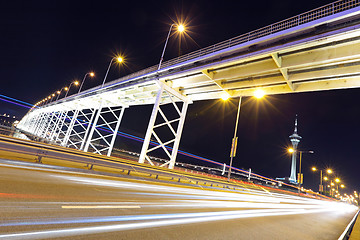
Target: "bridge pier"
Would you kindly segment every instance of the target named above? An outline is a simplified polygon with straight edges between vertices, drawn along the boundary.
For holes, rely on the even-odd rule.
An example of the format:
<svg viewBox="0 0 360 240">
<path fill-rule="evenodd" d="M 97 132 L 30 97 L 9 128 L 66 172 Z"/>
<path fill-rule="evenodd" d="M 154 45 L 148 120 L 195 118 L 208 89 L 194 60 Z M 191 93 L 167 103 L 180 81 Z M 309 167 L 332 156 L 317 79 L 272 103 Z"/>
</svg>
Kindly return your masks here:
<svg viewBox="0 0 360 240">
<path fill-rule="evenodd" d="M 104 106 L 106 100 L 101 100 L 100 105 L 95 115 L 94 120 L 91 124 L 91 127 L 87 129 L 88 134 L 85 134 L 83 150 L 88 153 L 90 147 L 95 153 L 102 154 L 105 152 L 107 156 L 110 156 L 113 148 L 118 130 L 126 107 L 125 106 L 109 107 Z M 104 115 L 111 115 L 112 120 L 104 117 Z"/>
<path fill-rule="evenodd" d="M 65 136 L 65 132 L 68 128 L 69 124 L 66 123 L 66 121 L 69 117 L 68 115 L 68 111 L 64 111 L 59 123 L 60 124 L 58 128 L 58 132 L 57 132 L 55 137 L 54 138 L 55 143 L 62 142 L 60 138 L 62 134 L 64 138 Z M 63 131 L 64 126 L 67 129 Z"/>
<path fill-rule="evenodd" d="M 159 84 L 159 88 L 154 105 L 147 130 L 144 140 L 141 152 L 139 159 L 139 163 L 144 163 L 146 159 L 151 165 L 154 165 L 147 154 L 150 152 L 161 148 L 165 153 L 168 157 L 168 161 L 161 165 L 161 167 L 168 165 L 168 169 L 173 169 L 175 164 L 178 149 L 181 137 L 183 127 L 187 111 L 188 105 L 191 101 L 190 99 L 168 86 L 164 83 L 160 82 Z M 173 135 L 173 139 L 167 141 L 161 140 L 161 136 L 154 130 L 166 126 L 171 131 Z M 165 112 L 161 108 L 162 105 L 172 105 L 177 113 L 177 118 L 170 120 L 166 117 Z M 156 140 L 158 142 L 151 144 L 155 147 L 149 148 L 152 135 Z M 175 102 L 183 102 L 182 107 L 180 112 L 179 106 Z M 157 117 L 160 113 L 162 119 L 157 124 Z M 173 124 L 177 124 L 177 130 L 175 131 Z"/>
<path fill-rule="evenodd" d="M 35 116 L 32 116 L 29 123 L 28 124 L 26 120 L 26 122 L 27 126 L 26 126 L 28 130 L 28 132 L 30 132 L 34 134 L 38 132 L 41 126 L 42 125 L 40 125 L 43 120 L 43 115 L 45 114 L 41 113 Z"/>
<path fill-rule="evenodd" d="M 55 111 L 51 111 L 53 112 L 47 112 L 46 115 L 45 120 L 46 118 L 45 122 L 46 121 L 44 126 L 44 130 L 41 134 L 40 136 L 39 134 L 40 137 L 48 139 L 48 134 L 47 134 L 50 128 L 54 122 Z"/>
<path fill-rule="evenodd" d="M 73 112 L 73 115 L 71 116 L 71 120 L 69 125 L 67 129 L 64 137 L 62 142 L 61 143 L 62 146 L 67 146 L 67 144 L 69 140 L 70 135 L 74 127 L 75 123 L 76 122 L 79 111 L 80 110 L 71 111 Z"/>
<path fill-rule="evenodd" d="M 57 133 L 58 128 L 60 120 L 62 119 L 64 112 L 65 111 L 58 111 L 55 115 L 56 120 L 54 126 L 53 124 L 53 128 L 49 131 L 51 131 L 49 139 L 51 141 L 53 141 L 54 138 Z"/>
<path fill-rule="evenodd" d="M 75 130 L 76 135 L 80 138 L 80 147 L 77 147 L 77 142 L 71 144 L 76 147 L 78 149 L 83 150 L 88 134 L 90 129 L 91 129 L 91 125 L 94 117 L 95 117 L 96 111 L 98 109 L 93 108 L 88 110 L 90 111 L 90 113 L 84 112 L 86 111 L 82 111 L 78 112 L 81 113 L 78 118 L 80 120 L 77 120 L 78 124 L 75 124 L 74 128 L 77 126 L 81 127 L 84 130 L 81 132 L 76 132 Z M 86 123 L 82 123 L 81 121 L 83 117 L 86 120 L 82 120 Z M 90 114 L 90 118 L 88 117 Z M 85 125 L 86 127 L 83 126 Z M 86 125 L 87 123 L 87 127 Z"/>
<path fill-rule="evenodd" d="M 37 115 L 33 118 L 36 118 L 35 123 L 36 121 L 36 125 L 35 125 L 33 130 L 32 131 L 30 130 L 31 133 L 37 136 L 39 136 L 43 133 L 44 129 L 44 125 L 46 122 L 47 114 L 45 113 L 41 113 Z"/>
</svg>

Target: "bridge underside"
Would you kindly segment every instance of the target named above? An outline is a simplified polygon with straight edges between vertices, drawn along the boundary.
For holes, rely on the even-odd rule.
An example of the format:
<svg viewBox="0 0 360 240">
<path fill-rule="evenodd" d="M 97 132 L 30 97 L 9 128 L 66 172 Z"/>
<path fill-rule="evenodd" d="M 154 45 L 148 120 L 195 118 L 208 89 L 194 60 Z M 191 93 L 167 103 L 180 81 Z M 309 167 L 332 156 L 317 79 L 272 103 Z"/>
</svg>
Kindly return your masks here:
<svg viewBox="0 0 360 240">
<path fill-rule="evenodd" d="M 188 72 L 165 78 L 165 81 L 173 87 L 179 89 L 182 94 L 189 96 L 192 100 L 215 99 L 220 98 L 223 92 L 227 92 L 232 96 L 253 96 L 255 90 L 261 88 L 267 94 L 279 94 L 328 90 L 360 87 L 360 34 L 358 21 L 353 21 L 353 25 L 338 30 L 340 23 L 334 24 L 328 24 L 326 29 L 320 27 L 300 32 L 298 36 L 290 35 L 272 39 L 244 47 L 240 53 L 232 53 L 232 59 L 226 60 L 230 56 L 224 55 L 220 63 L 211 63 Z M 308 36 L 311 32 L 315 36 Z"/>
<path fill-rule="evenodd" d="M 145 155 L 150 151 L 151 137 L 155 138 L 154 149 L 162 149 L 169 156 L 169 162 L 165 164 L 172 168 L 174 163 L 188 104 L 198 100 L 219 99 L 225 93 L 232 97 L 245 96 L 252 96 L 255 90 L 261 88 L 267 94 L 281 94 L 360 87 L 360 7 L 354 8 L 286 29 L 235 43 L 227 41 L 214 48 L 208 48 L 184 56 L 181 61 L 170 60 L 168 64 L 164 63 L 161 70 L 152 67 L 108 83 L 103 87 L 97 87 L 83 92 L 31 110 L 20 123 L 19 128 L 68 146 L 72 142 L 82 141 L 78 149 L 85 150 L 90 146 L 98 153 L 106 152 L 110 155 L 124 109 L 135 105 L 154 104 L 153 113 L 151 117 L 140 159 L 140 163 L 150 159 Z M 168 119 L 159 106 L 171 103 L 178 113 L 178 118 Z M 167 125 L 172 135 L 171 140 L 162 140 L 155 132 L 155 128 Z M 94 131 L 101 135 L 97 128 L 107 131 L 110 130 L 109 140 L 99 137 L 103 142 L 95 144 L 92 138 Z M 115 122 L 102 117 L 102 111 L 106 107 L 115 117 Z M 80 114 L 86 116 L 86 121 L 72 120 Z M 82 134 L 73 133 L 77 125 Z M 99 118 L 104 122 L 100 125 L 96 124 Z M 115 108 L 122 111 L 118 114 L 114 114 Z M 79 138 L 70 138 L 76 134 Z M 114 127 L 109 125 L 116 123 Z"/>
</svg>

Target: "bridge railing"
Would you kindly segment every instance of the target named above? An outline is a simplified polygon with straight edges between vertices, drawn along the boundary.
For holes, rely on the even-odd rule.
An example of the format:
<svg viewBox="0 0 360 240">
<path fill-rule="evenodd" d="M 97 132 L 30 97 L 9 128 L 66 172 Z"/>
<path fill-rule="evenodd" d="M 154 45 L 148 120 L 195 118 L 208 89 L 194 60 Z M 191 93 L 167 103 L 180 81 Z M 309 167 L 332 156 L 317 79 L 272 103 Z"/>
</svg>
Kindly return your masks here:
<svg viewBox="0 0 360 240">
<path fill-rule="evenodd" d="M 323 6 L 298 15 L 275 23 L 264 27 L 238 36 L 221 42 L 189 53 L 173 59 L 163 62 L 162 65 L 163 68 L 213 53 L 222 50 L 244 43 L 281 31 L 294 27 L 328 16 L 344 11 L 354 8 L 360 5 L 360 0 L 340 0 Z M 123 77 L 115 81 L 119 82 L 151 72 L 156 71 L 157 69 L 157 65 L 155 65 L 142 70 Z"/>
<path fill-rule="evenodd" d="M 360 0 L 341 0 L 323 6 L 307 12 L 298 15 L 261 28 L 216 44 L 184 55 L 167 61 L 162 64 L 163 67 L 168 66 L 202 56 L 234 46 L 243 43 L 268 35 L 284 30 L 294 27 L 328 16 L 356 7 L 360 5 Z"/>
</svg>

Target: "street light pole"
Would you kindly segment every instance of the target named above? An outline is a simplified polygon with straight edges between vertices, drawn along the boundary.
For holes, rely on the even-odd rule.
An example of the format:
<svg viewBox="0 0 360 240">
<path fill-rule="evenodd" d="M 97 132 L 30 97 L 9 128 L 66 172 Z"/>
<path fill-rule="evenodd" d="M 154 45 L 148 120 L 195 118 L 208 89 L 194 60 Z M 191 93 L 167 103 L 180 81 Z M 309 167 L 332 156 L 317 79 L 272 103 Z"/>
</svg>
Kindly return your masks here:
<svg viewBox="0 0 360 240">
<path fill-rule="evenodd" d="M 313 151 L 298 151 L 300 156 L 299 166 L 298 181 L 298 193 L 300 193 L 300 189 L 303 181 L 303 179 L 301 171 L 302 155 L 303 152 L 306 153 L 310 153 L 310 154 L 314 153 Z M 296 152 L 295 153 L 296 155 Z"/>
<path fill-rule="evenodd" d="M 54 92 L 51 96 L 51 99 L 49 103 L 51 103 L 53 100 L 55 96 Z"/>
<path fill-rule="evenodd" d="M 62 90 L 65 88 L 66 88 L 68 87 L 64 87 L 62 88 L 57 92 L 58 96 L 57 95 L 56 102 L 58 100 L 60 95 L 61 95 Z"/>
<path fill-rule="evenodd" d="M 103 87 L 107 77 L 109 71 L 112 63 L 115 58 L 112 58 L 109 65 L 108 66 L 107 71 L 105 75 L 104 79 L 102 83 L 101 88 Z"/>
<path fill-rule="evenodd" d="M 165 43 L 162 53 L 158 67 L 158 71 L 161 67 L 161 66 L 163 59 L 165 51 L 167 46 L 168 40 L 169 39 L 172 28 L 175 24 L 174 22 L 173 24 L 171 24 L 167 37 Z"/>
<path fill-rule="evenodd" d="M 44 106 L 45 105 L 48 103 L 49 99 L 47 96 Z"/>
<path fill-rule="evenodd" d="M 167 37 L 165 43 L 162 53 L 158 67 L 159 68 L 156 70 L 160 70 L 161 66 L 164 56 L 164 55 L 167 45 L 170 35 L 171 31 L 173 26 L 177 24 L 174 23 L 172 24 L 171 24 Z M 181 24 L 176 26 L 178 26 L 178 32 L 180 32 L 180 33 L 185 31 L 185 29 L 184 25 Z"/>
<path fill-rule="evenodd" d="M 117 59 L 117 60 L 120 64 L 123 60 L 123 58 L 121 57 L 113 57 L 110 62 L 108 67 L 103 81 L 101 87 L 101 89 L 104 85 L 109 72 L 111 66 L 114 60 Z"/>
<path fill-rule="evenodd" d="M 320 170 L 320 180 L 319 193 L 322 194 L 324 193 L 323 185 L 322 180 L 322 170 Z"/>
<path fill-rule="evenodd" d="M 298 184 L 299 184 L 298 193 L 300 193 L 300 190 L 302 181 L 301 170 L 302 156 L 302 151 L 299 151 L 300 155 L 299 153 L 300 157 L 299 164 L 299 169 Z"/>
<path fill-rule="evenodd" d="M 319 191 L 320 194 L 324 194 L 324 192 L 326 192 L 326 183 L 325 186 L 325 190 L 324 189 L 323 180 L 326 181 L 328 180 L 328 178 L 326 175 L 323 179 L 323 169 L 319 169 L 320 173 Z M 326 173 L 331 174 L 332 172 L 332 170 L 330 169 L 326 169 Z M 312 171 L 316 172 L 318 169 L 314 166 L 313 168 L 312 166 Z"/>
<path fill-rule="evenodd" d="M 66 98 L 72 84 L 78 85 L 78 82 L 76 81 L 72 82 L 71 82 L 65 95 L 64 98 Z"/>
<path fill-rule="evenodd" d="M 235 154 L 236 147 L 235 145 L 236 143 L 238 123 L 239 121 L 239 117 L 241 105 L 242 96 L 240 96 L 239 99 L 237 114 L 234 133 L 234 138 L 232 140 L 231 155 L 229 168 L 228 175 L 228 181 L 230 181 L 231 172 L 232 166 L 233 158 Z"/>
<path fill-rule="evenodd" d="M 78 94 L 79 93 L 80 93 L 81 90 L 85 80 L 88 75 L 90 75 L 92 78 L 95 74 L 92 72 L 88 72 L 90 73 L 86 73 L 83 79 L 79 88 Z"/>
</svg>

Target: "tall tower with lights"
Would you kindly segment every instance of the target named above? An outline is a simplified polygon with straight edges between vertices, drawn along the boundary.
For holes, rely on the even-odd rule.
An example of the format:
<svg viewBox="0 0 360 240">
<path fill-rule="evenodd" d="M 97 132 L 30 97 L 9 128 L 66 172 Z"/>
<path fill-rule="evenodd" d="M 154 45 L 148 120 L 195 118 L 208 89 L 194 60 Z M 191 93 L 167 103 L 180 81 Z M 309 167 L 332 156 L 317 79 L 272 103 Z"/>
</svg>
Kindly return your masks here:
<svg viewBox="0 0 360 240">
<path fill-rule="evenodd" d="M 294 134 L 290 135 L 289 137 L 293 147 L 292 158 L 291 170 L 291 174 L 289 180 L 290 182 L 295 183 L 297 182 L 296 177 L 296 169 L 297 149 L 299 142 L 302 137 L 298 135 L 297 130 L 297 116 L 296 114 Z"/>
</svg>

